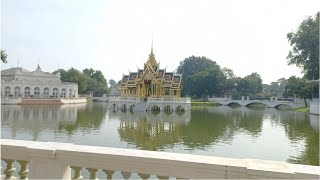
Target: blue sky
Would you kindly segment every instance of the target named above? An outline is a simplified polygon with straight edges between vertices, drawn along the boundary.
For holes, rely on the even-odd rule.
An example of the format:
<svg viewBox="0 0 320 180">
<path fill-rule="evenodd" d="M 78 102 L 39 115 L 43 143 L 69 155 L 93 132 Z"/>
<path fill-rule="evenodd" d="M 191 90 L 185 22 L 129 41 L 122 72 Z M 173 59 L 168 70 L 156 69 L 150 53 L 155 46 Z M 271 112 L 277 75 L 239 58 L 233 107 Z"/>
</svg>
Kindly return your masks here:
<svg viewBox="0 0 320 180">
<path fill-rule="evenodd" d="M 264 83 L 269 83 L 283 77 L 287 78 L 292 75 L 301 76 L 300 69 L 294 66 L 287 66 L 286 59 L 290 47 L 285 35 L 290 31 L 295 30 L 305 17 L 316 14 L 320 6 L 320 2 L 315 0 L 293 1 L 216 1 L 212 0 L 188 1 L 112 1 L 96 0 L 92 1 L 84 0 L 27 0 L 23 1 L 11 0 L 1 0 L 1 48 L 6 50 L 8 55 L 8 64 L 2 64 L 1 70 L 19 65 L 26 69 L 34 70 L 39 62 L 42 70 L 52 72 L 59 67 L 66 69 L 73 67 L 77 69 L 91 68 L 101 70 L 107 79 L 111 78 L 118 80 L 129 71 L 135 71 L 138 67 L 142 68 L 150 52 L 151 41 L 153 33 L 155 55 L 161 66 L 173 71 L 177 68 L 179 62 L 192 55 L 205 56 L 217 62 L 220 66 L 231 68 L 237 76 L 243 76 L 256 72 L 261 75 Z"/>
</svg>

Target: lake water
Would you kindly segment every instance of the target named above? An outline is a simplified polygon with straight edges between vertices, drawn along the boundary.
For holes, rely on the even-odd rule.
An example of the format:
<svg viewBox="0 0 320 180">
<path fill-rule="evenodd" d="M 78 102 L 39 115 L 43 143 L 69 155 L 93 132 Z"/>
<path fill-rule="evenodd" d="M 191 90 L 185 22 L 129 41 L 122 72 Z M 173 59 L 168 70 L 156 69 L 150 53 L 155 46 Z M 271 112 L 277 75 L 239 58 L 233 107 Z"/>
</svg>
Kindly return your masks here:
<svg viewBox="0 0 320 180">
<path fill-rule="evenodd" d="M 108 110 L 106 103 L 89 103 L 85 105 L 39 106 L 27 106 L 5 105 L 1 106 L 1 138 L 11 139 L 64 142 L 85 145 L 125 148 L 172 152 L 236 158 L 250 158 L 283 161 L 287 162 L 319 166 L 319 116 L 287 110 L 283 111 L 271 108 L 253 109 L 244 107 L 234 108 L 222 106 L 192 107 L 192 111 L 167 113 L 163 112 L 115 112 Z"/>
</svg>

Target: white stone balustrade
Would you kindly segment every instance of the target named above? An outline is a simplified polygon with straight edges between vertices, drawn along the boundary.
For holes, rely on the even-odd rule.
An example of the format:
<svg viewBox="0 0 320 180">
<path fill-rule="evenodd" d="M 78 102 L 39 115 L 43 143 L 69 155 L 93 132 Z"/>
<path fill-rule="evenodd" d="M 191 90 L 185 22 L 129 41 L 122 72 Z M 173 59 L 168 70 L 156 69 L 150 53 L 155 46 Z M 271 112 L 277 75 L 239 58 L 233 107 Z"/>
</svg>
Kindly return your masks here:
<svg viewBox="0 0 320 180">
<path fill-rule="evenodd" d="M 109 97 L 107 98 L 109 102 L 137 102 L 141 101 L 141 98 L 137 97 Z"/>
<path fill-rule="evenodd" d="M 191 102 L 191 98 L 177 98 L 171 97 L 167 97 L 165 98 L 148 98 L 148 103 L 157 102 L 161 102 L 176 103 L 189 103 Z"/>
<path fill-rule="evenodd" d="M 4 171 L 6 178 L 12 178 L 12 175 L 15 170 L 12 164 L 16 159 L 22 165 L 21 170 L 18 174 L 23 178 L 36 179 L 71 179 L 71 166 L 74 171 L 73 179 L 82 179 L 81 172 L 85 171 L 89 172 L 89 178 L 94 180 L 97 176 L 96 173 L 100 168 L 105 174 L 105 178 L 110 179 L 115 171 L 121 171 L 123 179 L 130 179 L 132 172 L 138 173 L 138 176 L 143 179 L 147 179 L 152 175 L 156 175 L 158 178 L 165 179 L 172 177 L 198 179 L 223 179 L 227 178 L 248 179 L 254 179 L 258 178 L 263 179 L 269 178 L 276 179 L 304 179 L 306 178 L 319 179 L 320 175 L 320 167 L 285 163 L 284 162 L 250 159 L 238 159 L 196 155 L 160 152 L 138 150 L 114 148 L 90 146 L 76 145 L 68 143 L 42 142 L 15 140 L 1 139 L 1 156 L 7 164 Z"/>
</svg>

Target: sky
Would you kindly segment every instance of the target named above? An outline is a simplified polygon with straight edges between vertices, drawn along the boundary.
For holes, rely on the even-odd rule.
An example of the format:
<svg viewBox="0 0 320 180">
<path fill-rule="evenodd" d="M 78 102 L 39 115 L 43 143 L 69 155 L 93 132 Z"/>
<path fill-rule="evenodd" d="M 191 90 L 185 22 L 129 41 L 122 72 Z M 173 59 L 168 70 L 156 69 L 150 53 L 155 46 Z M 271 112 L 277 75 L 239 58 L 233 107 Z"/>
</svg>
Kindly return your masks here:
<svg viewBox="0 0 320 180">
<path fill-rule="evenodd" d="M 181 61 L 190 56 L 204 56 L 217 62 L 220 66 L 232 69 L 235 75 L 242 77 L 255 72 L 261 75 L 264 84 L 268 84 L 283 77 L 287 78 L 293 75 L 301 77 L 301 70 L 293 65 L 287 65 L 287 57 L 290 47 L 286 34 L 295 30 L 306 17 L 315 15 L 320 9 L 320 0 L 283 1 L 271 0 L 266 1 L 258 0 L 228 0 L 220 1 L 214 0 L 174 1 L 158 0 L 133 1 L 81 0 L 27 0 L 23 1 L 13 0 L 1 0 L 1 49 L 5 49 L 8 56 L 8 64 L 1 64 L 1 70 L 17 66 L 34 71 L 39 63 L 43 71 L 52 72 L 59 68 L 68 69 L 72 67 L 81 70 L 88 68 L 102 71 L 107 80 L 112 79 L 119 81 L 123 74 L 136 71 L 147 61 L 153 38 L 153 49 L 157 60 L 162 68 L 167 67 L 167 71 L 175 71 Z"/>
</svg>

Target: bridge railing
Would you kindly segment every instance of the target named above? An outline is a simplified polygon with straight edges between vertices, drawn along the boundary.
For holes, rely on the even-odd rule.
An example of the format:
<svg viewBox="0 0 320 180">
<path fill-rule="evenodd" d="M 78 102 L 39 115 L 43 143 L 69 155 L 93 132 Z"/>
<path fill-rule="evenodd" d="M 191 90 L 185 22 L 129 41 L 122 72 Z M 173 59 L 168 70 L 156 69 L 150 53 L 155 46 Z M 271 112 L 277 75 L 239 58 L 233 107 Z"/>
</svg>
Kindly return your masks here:
<svg viewBox="0 0 320 180">
<path fill-rule="evenodd" d="M 13 178 L 14 173 L 22 179 L 28 178 L 31 179 L 96 179 L 97 177 L 105 179 L 110 179 L 115 178 L 119 179 L 140 178 L 145 179 L 157 177 L 160 179 L 167 179 L 170 177 L 200 179 L 217 179 L 230 178 L 245 179 L 254 178 L 265 179 L 269 178 L 276 179 L 284 178 L 293 179 L 299 178 L 300 179 L 308 178 L 319 179 L 320 175 L 320 166 L 295 165 L 282 162 L 251 159 L 238 159 L 196 155 L 173 153 L 126 149 L 91 146 L 76 145 L 67 143 L 26 141 L 2 139 L 1 144 L 1 158 L 7 164 L 4 168 L 4 174 L 5 178 Z M 19 162 L 19 167 L 14 167 L 15 162 Z M 16 173 L 16 168 L 21 170 Z"/>
<path fill-rule="evenodd" d="M 148 98 L 148 101 L 146 102 L 151 103 L 159 102 L 164 103 L 166 102 L 171 103 L 191 103 L 191 98 L 187 98 L 175 97 L 163 97 L 161 98 Z"/>
<path fill-rule="evenodd" d="M 228 101 L 233 99 L 229 97 L 221 97 L 223 98 L 220 97 L 218 98 L 208 98 L 208 101 Z"/>
<path fill-rule="evenodd" d="M 137 102 L 141 101 L 141 98 L 139 97 L 124 97 L 118 96 L 120 97 L 109 97 L 109 102 Z"/>
</svg>

